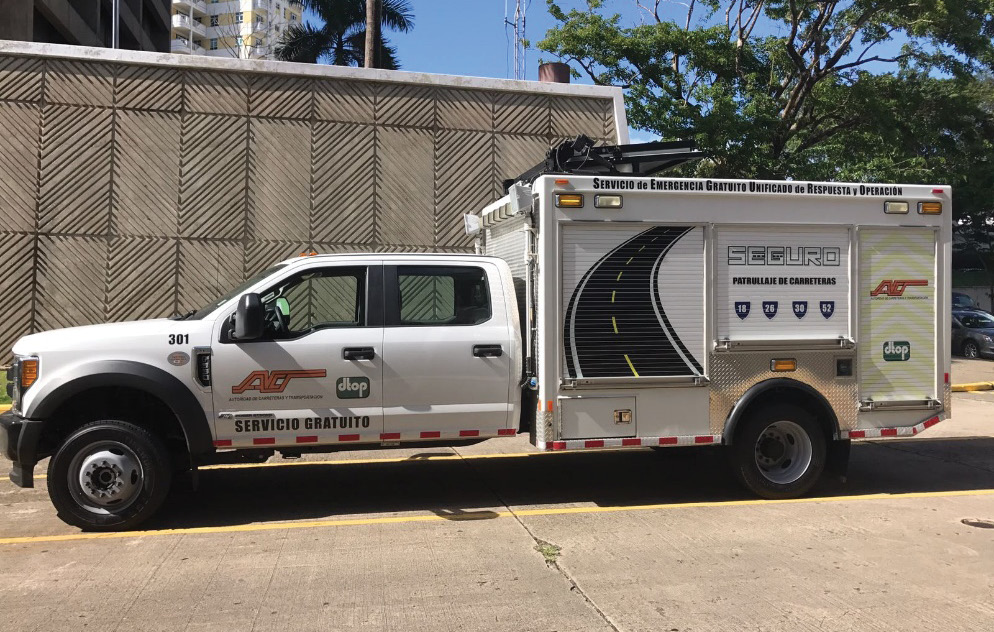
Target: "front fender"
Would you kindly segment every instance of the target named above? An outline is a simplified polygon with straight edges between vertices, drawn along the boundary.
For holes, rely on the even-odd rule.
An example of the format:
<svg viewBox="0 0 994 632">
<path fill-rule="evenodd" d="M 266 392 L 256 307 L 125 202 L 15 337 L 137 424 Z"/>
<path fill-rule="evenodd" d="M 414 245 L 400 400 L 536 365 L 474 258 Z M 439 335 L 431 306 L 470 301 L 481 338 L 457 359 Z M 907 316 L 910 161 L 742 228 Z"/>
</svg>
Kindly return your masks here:
<svg viewBox="0 0 994 632">
<path fill-rule="evenodd" d="M 74 396 L 94 388 L 121 386 L 143 391 L 162 401 L 176 416 L 184 433 L 192 461 L 195 465 L 201 456 L 214 452 L 212 435 L 206 414 L 193 392 L 176 377 L 156 367 L 135 361 L 115 360 L 105 360 L 87 363 L 75 366 L 47 382 L 42 383 L 32 398 L 30 407 L 22 413 L 26 418 L 43 420 L 51 417 L 60 406 Z"/>
</svg>

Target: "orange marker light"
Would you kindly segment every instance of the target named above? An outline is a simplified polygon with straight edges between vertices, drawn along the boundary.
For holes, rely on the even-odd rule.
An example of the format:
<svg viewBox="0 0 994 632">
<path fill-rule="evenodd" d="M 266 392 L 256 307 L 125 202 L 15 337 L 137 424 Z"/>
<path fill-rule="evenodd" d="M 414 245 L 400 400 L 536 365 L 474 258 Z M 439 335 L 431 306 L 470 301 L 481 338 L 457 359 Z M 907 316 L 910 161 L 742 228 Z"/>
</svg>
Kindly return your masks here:
<svg viewBox="0 0 994 632">
<path fill-rule="evenodd" d="M 563 208 L 582 208 L 584 202 L 582 194 L 555 194 L 555 201 L 556 207 Z"/>
<path fill-rule="evenodd" d="M 918 202 L 918 214 L 940 215 L 942 211 L 942 202 Z"/>
<path fill-rule="evenodd" d="M 37 381 L 39 369 L 39 361 L 35 359 L 31 360 L 22 360 L 20 367 L 20 384 L 22 388 L 27 388 Z"/>
<path fill-rule="evenodd" d="M 796 359 L 775 359 L 771 361 L 771 370 L 775 372 L 796 371 Z"/>
</svg>

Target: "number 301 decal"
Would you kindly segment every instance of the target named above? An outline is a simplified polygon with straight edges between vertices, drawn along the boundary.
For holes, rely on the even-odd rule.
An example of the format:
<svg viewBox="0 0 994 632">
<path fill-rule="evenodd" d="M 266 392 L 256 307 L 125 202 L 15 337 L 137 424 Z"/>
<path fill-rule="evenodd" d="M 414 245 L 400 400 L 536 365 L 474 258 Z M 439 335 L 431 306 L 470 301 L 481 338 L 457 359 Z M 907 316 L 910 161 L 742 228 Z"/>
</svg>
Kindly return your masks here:
<svg viewBox="0 0 994 632">
<path fill-rule="evenodd" d="M 168 337 L 168 344 L 172 345 L 189 344 L 189 334 L 170 334 Z"/>
</svg>

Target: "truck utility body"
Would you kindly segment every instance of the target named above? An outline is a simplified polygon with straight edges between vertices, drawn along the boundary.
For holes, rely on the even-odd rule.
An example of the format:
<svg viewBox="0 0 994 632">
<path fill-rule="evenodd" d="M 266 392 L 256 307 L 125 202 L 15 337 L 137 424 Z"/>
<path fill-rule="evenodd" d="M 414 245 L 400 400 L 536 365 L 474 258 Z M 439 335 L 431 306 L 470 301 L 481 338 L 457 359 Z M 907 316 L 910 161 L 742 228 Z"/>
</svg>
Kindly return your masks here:
<svg viewBox="0 0 994 632">
<path fill-rule="evenodd" d="M 14 409 L 0 417 L 0 450 L 14 462 L 11 480 L 30 488 L 36 461 L 50 455 L 48 490 L 63 520 L 87 529 L 128 529 L 151 515 L 164 499 L 172 474 L 205 464 L 283 454 L 428 443 L 455 444 L 526 433 L 537 448 L 547 450 L 724 444 L 742 483 L 762 497 L 787 497 L 806 493 L 826 468 L 844 471 L 850 438 L 913 435 L 949 414 L 949 301 L 950 191 L 945 187 L 661 178 L 636 175 L 679 163 L 692 154 L 679 144 L 659 144 L 650 152 L 629 148 L 582 148 L 585 158 L 554 149 L 546 163 L 513 182 L 506 197 L 465 218 L 478 254 L 360 254 L 303 256 L 276 264 L 228 294 L 181 318 L 100 325 L 30 335 L 17 342 L 11 376 Z"/>
</svg>

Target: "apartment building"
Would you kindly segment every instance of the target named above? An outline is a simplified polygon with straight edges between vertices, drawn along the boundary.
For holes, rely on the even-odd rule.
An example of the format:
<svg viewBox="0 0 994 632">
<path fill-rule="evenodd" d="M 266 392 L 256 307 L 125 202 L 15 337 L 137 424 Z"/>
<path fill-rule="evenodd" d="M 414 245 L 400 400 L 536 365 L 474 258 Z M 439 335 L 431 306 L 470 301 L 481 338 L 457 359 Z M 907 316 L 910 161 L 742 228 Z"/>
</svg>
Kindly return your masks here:
<svg viewBox="0 0 994 632">
<path fill-rule="evenodd" d="M 274 46 L 286 28 L 302 21 L 302 5 L 296 0 L 172 0 L 172 32 L 171 53 L 190 54 L 224 57 L 272 59 Z"/>
</svg>

